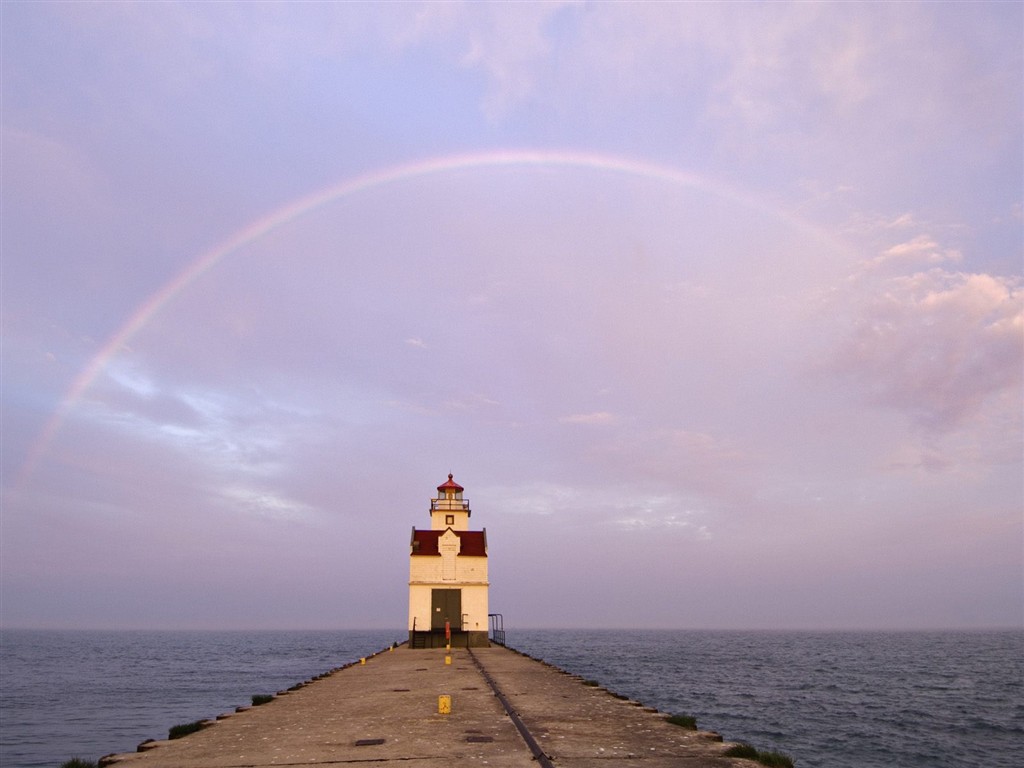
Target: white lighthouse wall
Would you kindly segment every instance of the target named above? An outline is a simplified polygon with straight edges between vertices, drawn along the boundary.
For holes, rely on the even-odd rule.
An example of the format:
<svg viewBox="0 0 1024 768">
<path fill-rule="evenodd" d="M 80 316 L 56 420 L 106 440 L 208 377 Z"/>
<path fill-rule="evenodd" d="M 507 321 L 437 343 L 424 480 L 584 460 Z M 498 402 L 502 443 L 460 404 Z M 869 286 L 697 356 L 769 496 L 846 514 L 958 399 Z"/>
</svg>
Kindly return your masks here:
<svg viewBox="0 0 1024 768">
<path fill-rule="evenodd" d="M 412 632 L 414 620 L 416 631 L 430 630 L 430 618 L 432 589 L 461 589 L 462 612 L 465 616 L 464 628 L 468 631 L 488 631 L 488 600 L 487 557 L 460 556 L 456 558 L 456 579 L 443 579 L 442 556 L 411 556 L 410 561 L 409 623 L 408 628 Z"/>
</svg>

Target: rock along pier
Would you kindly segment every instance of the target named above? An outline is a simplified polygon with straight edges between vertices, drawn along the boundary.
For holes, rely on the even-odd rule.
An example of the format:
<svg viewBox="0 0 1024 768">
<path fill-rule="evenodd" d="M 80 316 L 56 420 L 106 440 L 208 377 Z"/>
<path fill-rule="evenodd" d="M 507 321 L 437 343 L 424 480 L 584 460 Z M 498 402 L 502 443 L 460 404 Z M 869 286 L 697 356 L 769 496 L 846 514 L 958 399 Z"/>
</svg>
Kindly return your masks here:
<svg viewBox="0 0 1024 768">
<path fill-rule="evenodd" d="M 682 728 L 667 722 L 664 714 L 617 696 L 554 667 L 503 647 L 411 649 L 404 645 L 339 668 L 300 687 L 279 693 L 271 702 L 222 715 L 197 732 L 176 740 L 143 742 L 138 752 L 106 756 L 99 765 L 126 768 L 239 768 L 251 766 L 328 766 L 391 765 L 412 768 L 483 765 L 499 768 L 669 768 L 695 768 L 755 765 L 747 760 L 723 757 L 726 745 L 717 734 Z"/>
</svg>

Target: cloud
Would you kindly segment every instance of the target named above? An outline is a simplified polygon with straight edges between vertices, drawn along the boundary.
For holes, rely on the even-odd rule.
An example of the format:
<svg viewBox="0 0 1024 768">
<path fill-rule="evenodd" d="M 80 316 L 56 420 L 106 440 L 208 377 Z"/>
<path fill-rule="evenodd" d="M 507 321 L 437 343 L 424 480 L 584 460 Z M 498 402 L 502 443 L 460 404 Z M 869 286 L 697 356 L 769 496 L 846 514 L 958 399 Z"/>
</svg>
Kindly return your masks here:
<svg viewBox="0 0 1024 768">
<path fill-rule="evenodd" d="M 941 249 L 938 242 L 929 236 L 921 234 L 910 240 L 895 245 L 888 248 L 868 263 L 868 267 L 877 267 L 894 263 L 909 264 L 935 264 L 961 261 L 963 257 L 959 251 L 951 249 Z"/>
<path fill-rule="evenodd" d="M 476 411 L 482 409 L 490 409 L 502 405 L 499 401 L 480 393 L 473 392 L 471 393 L 462 393 L 458 397 L 449 399 L 444 402 L 444 408 L 460 411 Z"/>
<path fill-rule="evenodd" d="M 20 119 L 28 122 L 28 115 L 7 114 L 0 135 L 4 149 L 4 171 L 5 185 L 17 181 L 20 194 L 11 201 L 21 201 L 34 206 L 59 207 L 65 214 L 91 221 L 115 212 L 109 200 L 110 193 L 109 182 L 102 170 L 81 148 L 72 143 L 39 133 L 15 127 Z"/>
<path fill-rule="evenodd" d="M 467 67 L 480 67 L 487 73 L 491 86 L 483 103 L 484 112 L 492 118 L 504 117 L 512 107 L 529 98 L 543 79 L 542 71 L 554 43 L 545 28 L 549 21 L 565 4 L 557 2 L 522 4 L 516 7 L 478 6 L 471 12 L 475 18 L 469 25 L 461 25 L 463 30 L 468 30 L 468 45 L 462 57 L 462 64 Z"/>
<path fill-rule="evenodd" d="M 906 212 L 889 221 L 885 225 L 886 227 L 894 229 L 898 228 L 902 228 L 913 225 L 915 222 L 914 216 L 910 213 Z"/>
<path fill-rule="evenodd" d="M 498 515 L 517 515 L 524 514 L 545 516 L 586 507 L 586 502 L 580 500 L 587 491 L 569 485 L 547 482 L 527 481 L 512 486 L 502 485 L 491 485 L 475 491 L 488 500 L 487 505 Z"/>
<path fill-rule="evenodd" d="M 679 428 L 643 427 L 634 424 L 595 441 L 588 446 L 587 457 L 605 477 L 641 487 L 656 488 L 673 497 L 683 495 L 686 508 L 728 508 L 738 510 L 748 505 L 754 488 L 753 482 L 762 463 L 754 454 L 739 447 L 732 438 Z"/>
<path fill-rule="evenodd" d="M 634 533 L 659 530 L 676 532 L 689 538 L 710 540 L 713 514 L 695 495 L 681 492 L 650 493 L 628 482 L 605 485 L 534 482 L 514 487 L 489 487 L 480 489 L 491 514 L 501 517 L 506 514 L 539 516 L 551 521 L 545 525 L 556 525 L 563 531 L 570 533 L 584 527 L 592 531 L 603 529 Z"/>
<path fill-rule="evenodd" d="M 609 526 L 627 532 L 662 531 L 683 533 L 694 539 L 702 541 L 711 541 L 713 535 L 708 525 L 699 523 L 700 518 L 708 516 L 706 511 L 681 508 L 680 499 L 669 497 L 657 497 L 641 501 L 628 510 L 623 510 L 627 513 L 607 521 Z"/>
<path fill-rule="evenodd" d="M 930 252 L 934 251 L 937 247 L 937 243 L 927 235 L 920 235 L 910 241 L 893 246 L 886 251 L 884 255 L 889 256 L 904 256 L 908 254 L 916 255 L 923 251 Z"/>
<path fill-rule="evenodd" d="M 305 520 L 314 514 L 315 510 L 303 503 L 286 498 L 271 490 L 237 485 L 226 487 L 221 492 L 233 508 L 244 510 L 260 516 L 281 520 L 292 521 Z"/>
<path fill-rule="evenodd" d="M 152 398 L 158 391 L 158 387 L 152 377 L 143 372 L 139 371 L 137 367 L 128 364 L 122 360 L 116 359 L 110 361 L 104 370 L 105 375 L 111 379 L 116 385 L 144 399 Z"/>
<path fill-rule="evenodd" d="M 559 417 L 558 422 L 566 424 L 593 425 L 607 425 L 614 424 L 617 420 L 613 414 L 605 411 L 575 414 L 567 416 Z"/>
<path fill-rule="evenodd" d="M 304 444 L 314 442 L 316 433 L 322 433 L 323 413 L 311 408 L 308 402 L 303 405 L 229 387 L 218 388 L 209 382 L 181 381 L 164 375 L 157 366 L 148 367 L 145 355 L 113 358 L 105 367 L 103 376 L 76 410 L 73 418 L 80 424 L 90 424 L 120 440 L 140 445 L 139 461 L 159 463 L 157 456 L 169 451 L 177 455 L 177 461 L 210 478 L 229 477 L 279 477 L 294 465 L 295 449 L 286 449 L 301 433 Z"/>
<path fill-rule="evenodd" d="M 850 334 L 837 347 L 830 363 L 832 370 L 853 385 L 868 402 L 900 411 L 921 428 L 943 431 L 955 428 L 978 413 L 985 401 L 1002 393 L 1020 391 L 1024 354 L 1022 334 L 1024 327 L 1024 295 L 1016 278 L 949 272 L 938 268 L 861 285 Z"/>
</svg>

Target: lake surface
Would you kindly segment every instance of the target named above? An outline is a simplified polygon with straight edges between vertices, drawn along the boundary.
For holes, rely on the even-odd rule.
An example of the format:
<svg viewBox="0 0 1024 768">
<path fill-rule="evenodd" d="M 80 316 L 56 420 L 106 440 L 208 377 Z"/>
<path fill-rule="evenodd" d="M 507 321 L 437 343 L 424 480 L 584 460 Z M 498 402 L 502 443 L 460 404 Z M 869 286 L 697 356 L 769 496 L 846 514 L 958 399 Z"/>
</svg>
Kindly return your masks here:
<svg viewBox="0 0 1024 768">
<path fill-rule="evenodd" d="M 1017 768 L 1024 741 L 1024 632 L 765 632 L 520 630 L 508 632 L 508 644 L 664 711 L 695 716 L 700 727 L 722 733 L 725 738 L 788 753 L 801 768 L 970 768 Z M 403 631 L 239 632 L 103 632 L 3 630 L 0 634 L 0 766 L 7 768 L 56 767 L 74 755 L 93 760 L 107 753 L 131 751 L 146 738 L 165 738 L 170 726 L 213 716 L 250 703 L 252 694 L 272 693 L 405 639 Z"/>
</svg>

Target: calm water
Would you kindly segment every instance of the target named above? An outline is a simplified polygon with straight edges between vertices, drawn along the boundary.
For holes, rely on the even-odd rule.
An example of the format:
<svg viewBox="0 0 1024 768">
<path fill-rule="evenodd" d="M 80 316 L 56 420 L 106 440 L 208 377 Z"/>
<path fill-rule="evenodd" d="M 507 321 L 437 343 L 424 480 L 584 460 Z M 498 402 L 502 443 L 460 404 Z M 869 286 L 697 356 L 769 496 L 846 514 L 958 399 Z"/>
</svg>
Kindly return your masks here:
<svg viewBox="0 0 1024 768">
<path fill-rule="evenodd" d="M 213 716 L 250 703 L 253 694 L 272 693 L 404 639 L 401 632 L 382 631 L 312 632 L 39 632 L 0 631 L 0 768 L 56 767 L 75 755 L 92 760 L 109 753 L 134 751 L 138 743 L 148 738 L 166 738 L 170 726 Z"/>
<path fill-rule="evenodd" d="M 1024 745 L 1024 632 L 950 633 L 855 633 L 650 631 L 626 635 L 616 632 L 576 633 L 522 632 L 510 644 L 663 711 L 696 716 L 700 727 L 721 732 L 726 738 L 789 754 L 801 768 L 970 768 L 1017 768 Z M 588 653 L 576 650 L 585 638 Z"/>
<path fill-rule="evenodd" d="M 659 631 L 629 632 L 509 631 L 509 644 L 662 710 L 695 715 L 700 726 L 752 744 L 789 753 L 801 768 L 966 767 L 1017 768 L 1024 743 L 1024 632 L 934 633 L 843 633 Z M 93 759 L 107 753 L 130 751 L 145 738 L 165 738 L 169 726 L 219 714 L 249 702 L 251 694 L 273 692 L 403 639 L 400 631 L 212 633 L 174 632 L 47 632 L 3 631 L 0 635 L 0 761 L 2 768 L 56 767 L 73 755 Z"/>
</svg>

